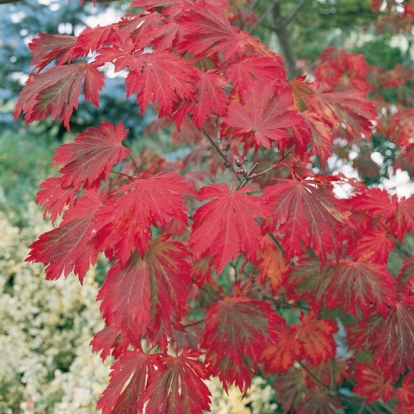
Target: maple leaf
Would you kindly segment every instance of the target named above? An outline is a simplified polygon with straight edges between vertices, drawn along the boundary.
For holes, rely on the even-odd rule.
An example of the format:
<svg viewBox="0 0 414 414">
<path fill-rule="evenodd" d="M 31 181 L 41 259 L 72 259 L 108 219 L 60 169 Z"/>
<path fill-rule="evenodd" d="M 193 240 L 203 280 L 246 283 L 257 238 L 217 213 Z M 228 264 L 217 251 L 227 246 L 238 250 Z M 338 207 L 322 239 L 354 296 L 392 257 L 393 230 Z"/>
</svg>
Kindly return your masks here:
<svg viewBox="0 0 414 414">
<path fill-rule="evenodd" d="M 185 200 L 184 194 L 193 194 L 191 186 L 183 180 L 181 176 L 173 173 L 156 174 L 149 179 L 136 179 L 131 183 L 123 186 L 112 194 L 112 197 L 108 198 L 99 215 L 96 230 L 98 231 L 95 241 L 97 247 L 102 250 L 113 247 L 121 264 L 125 264 L 132 252 L 137 248 L 143 257 L 152 238 L 150 226 L 160 227 L 163 229 L 175 219 L 186 225 L 188 218 L 186 213 L 188 209 L 184 204 Z"/>
<path fill-rule="evenodd" d="M 291 326 L 291 327 L 296 334 L 296 338 L 300 340 L 303 344 L 303 352 L 300 359 L 305 359 L 315 365 L 325 362 L 329 359 L 334 357 L 336 352 L 336 343 L 333 335 L 338 331 L 338 327 L 333 321 L 326 319 L 320 320 L 316 320 L 316 316 L 314 312 L 310 312 L 306 317 L 302 311 L 300 318 L 301 325 L 295 324 Z"/>
<path fill-rule="evenodd" d="M 377 314 L 372 314 L 368 319 L 364 320 L 360 323 L 359 337 L 365 339 L 372 345 L 375 357 L 374 364 L 381 368 L 384 374 L 385 379 L 390 379 L 395 382 L 400 375 L 404 373 L 406 369 L 412 370 L 414 367 L 414 298 L 406 293 L 395 305 L 395 307 L 389 307 L 386 317 L 381 317 Z"/>
<path fill-rule="evenodd" d="M 160 104 L 160 111 L 168 115 L 171 111 L 174 103 L 181 98 L 191 98 L 194 93 L 194 85 L 195 71 L 187 60 L 177 57 L 174 53 L 166 51 L 159 51 L 161 52 L 145 53 L 136 58 L 134 62 L 134 68 L 128 75 L 126 79 L 126 88 L 128 97 L 137 92 L 137 101 L 142 115 L 150 102 Z"/>
<path fill-rule="evenodd" d="M 29 43 L 30 50 L 34 57 L 30 63 L 32 65 L 36 67 L 36 72 L 40 72 L 45 67 L 54 60 L 57 59 L 57 65 L 62 65 L 71 59 L 71 54 L 76 43 L 76 37 L 69 35 L 39 33 L 38 36 Z"/>
<path fill-rule="evenodd" d="M 307 110 L 301 113 L 311 133 L 312 141 L 312 154 L 318 155 L 321 162 L 322 167 L 325 169 L 328 158 L 332 154 L 332 150 L 331 146 L 333 139 L 332 133 L 332 129 L 327 124 L 320 120 L 319 116 L 310 111 Z"/>
<path fill-rule="evenodd" d="M 282 285 L 286 278 L 287 272 L 289 268 L 286 264 L 283 254 L 269 235 L 265 235 L 262 240 L 260 249 L 258 252 L 257 259 L 255 263 L 260 272 L 259 277 L 259 281 L 264 287 L 268 281 L 271 292 L 276 293 L 277 289 Z"/>
<path fill-rule="evenodd" d="M 277 89 L 264 82 L 253 82 L 250 87 L 243 95 L 244 101 L 244 106 L 240 103 L 232 103 L 228 108 L 228 114 L 223 120 L 227 125 L 234 128 L 234 133 L 242 136 L 248 146 L 252 142 L 257 150 L 261 145 L 266 148 L 270 148 L 271 142 L 275 142 L 290 138 L 289 137 L 286 129 L 294 126 L 302 122 L 302 118 L 297 114 L 297 111 L 291 108 L 293 104 L 293 96 L 290 88 L 286 87 Z"/>
<path fill-rule="evenodd" d="M 302 401 L 303 397 L 307 390 L 306 382 L 305 377 L 302 369 L 293 368 L 282 376 L 276 379 L 274 385 L 276 392 L 277 392 L 278 400 L 281 404 L 283 408 L 284 412 L 295 412 L 295 409 L 300 402 Z"/>
<path fill-rule="evenodd" d="M 206 357 L 206 364 L 213 376 L 218 374 L 226 392 L 229 384 L 234 384 L 244 391 L 250 386 L 252 377 L 266 345 L 276 340 L 274 331 L 279 324 L 283 326 L 284 320 L 278 316 L 267 302 L 250 299 L 246 297 L 236 296 L 230 298 L 224 298 L 210 307 L 206 313 L 206 323 L 201 340 L 201 347 L 207 350 Z"/>
<path fill-rule="evenodd" d="M 65 206 L 71 203 L 79 189 L 80 185 L 76 187 L 68 186 L 62 189 L 62 177 L 51 177 L 42 182 L 39 186 L 42 189 L 37 193 L 36 200 L 37 203 L 44 206 L 44 217 L 50 212 L 50 218 L 53 224 L 57 218 L 62 212 Z"/>
<path fill-rule="evenodd" d="M 325 301 L 326 307 L 331 309 L 339 306 L 357 317 L 357 308 L 366 313 L 370 312 L 371 304 L 374 304 L 379 313 L 385 314 L 389 306 L 393 306 L 395 302 L 395 289 L 396 281 L 388 271 L 385 265 L 377 264 L 361 260 L 357 261 L 346 260 L 342 259 L 337 266 L 330 265 L 318 270 L 318 264 L 316 260 L 304 261 L 302 265 L 296 267 L 291 276 L 296 285 L 296 289 L 301 293 L 302 297 L 308 299 L 312 305 L 319 309 Z"/>
<path fill-rule="evenodd" d="M 62 274 L 66 277 L 73 270 L 82 283 L 84 277 L 90 266 L 95 264 L 98 253 L 91 242 L 92 237 L 95 231 L 94 227 L 95 223 L 96 215 L 100 208 L 104 197 L 91 190 L 85 190 L 83 196 L 77 198 L 72 208 L 67 211 L 62 222 L 59 227 L 43 234 L 33 243 L 28 247 L 31 249 L 26 261 L 41 263 L 45 266 L 46 279 L 51 280 L 58 279 Z"/>
<path fill-rule="evenodd" d="M 218 51 L 223 52 L 225 57 L 229 58 L 233 55 L 246 56 L 255 52 L 261 55 L 265 55 L 269 54 L 267 48 L 246 32 L 232 26 L 222 9 L 217 7 L 212 10 L 206 7 L 194 5 L 190 11 L 188 11 L 178 18 L 178 22 L 184 29 L 184 38 L 180 43 L 180 50 L 192 53 L 197 58 L 206 56 L 210 56 Z"/>
<path fill-rule="evenodd" d="M 280 85 L 287 84 L 287 79 L 283 64 L 283 60 L 277 54 L 273 54 L 270 56 L 258 56 L 254 55 L 237 61 L 226 68 L 226 75 L 229 80 L 232 81 L 236 90 L 239 94 L 243 94 L 244 91 L 250 89 L 253 81 L 255 81 L 272 83 Z"/>
<path fill-rule="evenodd" d="M 106 122 L 102 122 L 98 128 L 90 128 L 76 137 L 74 142 L 60 146 L 55 152 L 53 163 L 55 165 L 60 164 L 64 166 L 59 171 L 64 175 L 61 178 L 61 184 L 64 188 L 72 186 L 75 187 L 84 184 L 85 188 L 89 188 L 100 185 L 100 181 L 107 178 L 113 166 L 124 159 L 130 153 L 129 149 L 122 146 L 121 141 L 127 136 L 128 130 L 123 131 L 123 124 L 119 122 L 116 128 L 113 124 Z"/>
<path fill-rule="evenodd" d="M 357 382 L 353 389 L 353 392 L 365 397 L 367 402 L 372 402 L 381 399 L 385 402 L 390 399 L 394 392 L 394 388 L 392 385 L 391 380 L 385 378 L 381 369 L 374 365 L 366 363 L 361 363 L 356 365 L 356 372 L 354 376 Z"/>
<path fill-rule="evenodd" d="M 400 201 L 396 195 L 389 195 L 386 190 L 377 188 L 367 188 L 361 187 L 355 195 L 349 200 L 355 211 L 359 211 L 365 214 L 368 212 L 376 218 L 382 220 L 388 231 L 393 235 L 401 242 L 407 230 L 414 233 L 414 197 L 407 199 L 403 197 Z"/>
<path fill-rule="evenodd" d="M 242 251 L 249 257 L 254 257 L 258 249 L 258 245 L 261 239 L 261 230 L 254 217 L 265 217 L 270 211 L 261 197 L 247 194 L 257 187 L 245 187 L 234 192 L 225 184 L 213 184 L 201 188 L 197 195 L 197 199 L 201 201 L 214 198 L 213 200 L 198 208 L 193 216 L 194 221 L 189 242 L 191 249 L 197 258 L 207 255 L 212 257 L 214 267 L 219 274 L 229 262 L 236 257 L 238 253 Z"/>
<path fill-rule="evenodd" d="M 315 83 L 310 83 L 305 81 L 304 77 L 295 79 L 293 83 L 293 89 L 298 105 L 304 109 L 310 109 L 316 114 L 319 119 L 338 128 L 344 126 L 351 136 L 363 136 L 370 139 L 372 125 L 377 119 L 377 113 L 373 102 L 365 98 L 355 90 L 335 91 L 331 91 Z M 325 134 L 321 136 L 323 138 Z"/>
<path fill-rule="evenodd" d="M 103 329 L 96 333 L 90 344 L 94 353 L 100 353 L 100 356 L 103 362 L 110 354 L 116 359 L 120 357 L 120 356 L 124 354 L 128 347 L 128 342 L 122 340 L 121 336 L 119 335 L 119 331 L 115 329 L 111 326 L 106 325 Z"/>
<path fill-rule="evenodd" d="M 49 115 L 53 118 L 59 117 L 64 124 L 66 129 L 70 130 L 69 122 L 73 110 L 78 107 L 78 103 L 82 82 L 85 99 L 92 102 L 95 106 L 99 106 L 98 97 L 98 93 L 102 88 L 104 84 L 104 75 L 92 64 L 81 62 L 51 68 L 46 72 L 33 76 L 29 77 L 26 85 L 20 94 L 14 109 L 15 118 L 17 118 L 21 112 L 25 112 L 25 122 L 28 123 L 38 120 L 44 119 Z"/>
<path fill-rule="evenodd" d="M 163 365 L 159 362 L 157 354 L 151 355 L 146 354 L 139 350 L 128 351 L 116 362 L 111 367 L 112 371 L 110 375 L 110 383 L 103 393 L 97 404 L 97 408 L 102 410 L 102 414 L 110 414 L 115 412 L 129 414 L 142 412 L 145 400 L 141 397 L 148 384 L 152 382 L 155 372 L 155 365 L 157 368 L 157 372 L 163 370 Z"/>
<path fill-rule="evenodd" d="M 396 390 L 396 394 L 399 400 L 399 404 L 408 407 L 412 410 L 414 406 L 414 376 L 413 371 L 404 376 L 402 383 L 402 387 L 398 387 Z"/>
<path fill-rule="evenodd" d="M 145 335 L 149 327 L 156 329 L 163 322 L 167 329 L 165 333 L 171 335 L 171 325 L 179 323 L 185 304 L 188 291 L 187 285 L 191 283 L 189 266 L 185 259 L 187 252 L 181 243 L 169 241 L 166 236 L 160 236 L 149 244 L 147 251 L 143 257 L 137 252 L 133 254 L 124 266 L 118 263 L 111 268 L 103 285 L 98 293 L 97 300 L 102 301 L 100 308 L 103 316 L 107 324 L 120 331 L 125 339 L 139 347 L 141 342 L 141 337 Z M 158 341 L 164 343 L 162 336 Z"/>
<path fill-rule="evenodd" d="M 154 379 L 146 391 L 143 398 L 148 400 L 145 413 L 150 414 L 157 414 L 161 412 L 167 414 L 202 414 L 205 410 L 209 410 L 211 393 L 203 380 L 207 379 L 209 376 L 203 364 L 195 359 L 202 355 L 199 351 L 186 348 L 178 356 L 162 355 L 160 358 L 166 369 L 160 370 L 155 373 Z"/>
<path fill-rule="evenodd" d="M 303 343 L 300 339 L 296 337 L 296 332 L 291 326 L 287 327 L 285 323 L 282 323 L 275 332 L 277 339 L 273 341 L 264 348 L 261 359 L 265 372 L 269 374 L 284 373 L 292 367 L 296 359 L 300 358 L 303 353 Z"/>
<path fill-rule="evenodd" d="M 227 106 L 228 98 L 223 88 L 230 86 L 224 77 L 215 73 L 215 70 L 209 70 L 205 72 L 203 71 L 198 71 L 198 79 L 195 85 L 195 96 L 196 100 L 191 104 L 189 112 L 193 115 L 193 121 L 199 130 L 204 122 L 211 113 L 221 116 L 225 115 Z"/>
<path fill-rule="evenodd" d="M 329 390 L 323 389 L 315 389 L 307 392 L 304 399 L 298 406 L 296 412 L 298 414 L 334 414 L 339 411 L 343 411 L 343 407 L 339 399 L 331 395 Z"/>
<path fill-rule="evenodd" d="M 356 250 L 353 255 L 357 259 L 361 258 L 367 260 L 380 264 L 387 264 L 390 251 L 395 249 L 395 245 L 393 241 L 389 238 L 387 232 L 383 231 L 379 231 L 375 232 L 371 231 L 364 234 L 358 239 L 357 244 Z"/>
<path fill-rule="evenodd" d="M 327 254 L 333 253 L 338 259 L 344 238 L 343 232 L 345 227 L 349 226 L 348 218 L 340 203 L 325 186 L 321 186 L 316 180 L 304 180 L 300 181 L 292 179 L 293 180 L 285 180 L 279 184 L 266 187 L 264 192 L 269 198 L 269 202 L 274 208 L 273 218 L 278 232 L 284 234 L 282 243 L 285 248 L 286 261 L 302 253 L 301 239 L 306 249 L 311 247 L 320 258 L 322 265 L 326 262 Z"/>
</svg>

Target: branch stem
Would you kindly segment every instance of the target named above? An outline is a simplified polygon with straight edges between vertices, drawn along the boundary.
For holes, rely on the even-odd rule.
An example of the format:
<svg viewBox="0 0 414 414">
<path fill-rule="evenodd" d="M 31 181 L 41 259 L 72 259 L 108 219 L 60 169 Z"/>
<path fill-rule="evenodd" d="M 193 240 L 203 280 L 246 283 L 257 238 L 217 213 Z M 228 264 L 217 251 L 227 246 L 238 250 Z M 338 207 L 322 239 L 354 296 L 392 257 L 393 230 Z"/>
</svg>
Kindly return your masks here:
<svg viewBox="0 0 414 414">
<path fill-rule="evenodd" d="M 241 179 L 234 167 L 230 163 L 227 157 L 224 153 L 220 147 L 214 140 L 205 130 L 206 129 L 202 128 L 202 131 L 205 136 L 210 142 L 223 160 L 225 167 L 230 170 L 235 174 L 236 174 L 238 180 L 241 181 Z"/>
</svg>

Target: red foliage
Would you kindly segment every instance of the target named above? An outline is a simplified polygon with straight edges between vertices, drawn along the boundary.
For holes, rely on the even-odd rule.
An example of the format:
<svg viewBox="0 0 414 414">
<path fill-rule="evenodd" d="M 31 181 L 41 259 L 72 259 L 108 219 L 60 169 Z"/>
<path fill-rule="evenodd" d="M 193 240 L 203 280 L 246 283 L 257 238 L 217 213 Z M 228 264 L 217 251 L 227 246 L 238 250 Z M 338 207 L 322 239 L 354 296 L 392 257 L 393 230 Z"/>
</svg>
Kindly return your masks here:
<svg viewBox="0 0 414 414">
<path fill-rule="evenodd" d="M 93 351 L 115 357 L 109 384 L 97 405 L 105 413 L 201 413 L 210 407 L 209 392 L 204 380 L 217 375 L 226 390 L 232 383 L 245 392 L 257 371 L 280 375 L 274 384 L 284 411 L 303 413 L 331 413 L 345 401 L 371 403 L 393 399 L 393 409 L 404 414 L 414 402 L 414 295 L 413 260 L 407 257 L 397 279 L 386 269 L 390 250 L 399 246 L 409 232 L 414 232 L 414 198 L 401 199 L 380 188 L 366 187 L 361 181 L 322 175 L 329 157 L 338 149 L 337 137 L 351 147 L 371 138 L 374 127 L 402 150 L 394 165 L 407 165 L 412 172 L 412 109 L 389 105 L 377 96 L 382 88 L 403 88 L 402 74 L 412 73 L 401 66 L 391 71 L 370 70 L 363 56 L 331 48 L 323 53 L 312 83 L 303 76 L 288 82 L 281 58 L 251 35 L 231 24 L 241 19 L 256 20 L 245 4 L 237 4 L 234 13 L 225 0 L 135 0 L 132 5 L 141 9 L 108 26 L 84 30 L 78 37 L 40 34 L 30 45 L 35 68 L 15 107 L 16 116 L 23 112 L 26 122 L 58 117 L 68 130 L 82 90 L 86 101 L 99 106 L 99 93 L 105 82 L 104 65 L 113 65 L 115 71 L 126 70 L 126 95 L 135 95 L 142 114 L 151 103 L 161 118 L 147 130 L 172 126 L 174 141 L 184 143 L 191 152 L 184 160 L 169 161 L 146 150 L 136 156 L 122 144 L 127 135 L 121 124 L 102 123 L 79 134 L 74 141 L 57 149 L 53 163 L 60 166 L 60 177 L 45 179 L 36 198 L 54 223 L 61 214 L 60 224 L 33 243 L 27 260 L 44 264 L 48 280 L 74 272 L 81 281 L 102 252 L 113 263 L 97 296 L 106 326 L 92 340 Z M 351 198 L 341 201 L 335 194 L 334 185 L 349 184 L 353 187 Z M 367 172 L 368 151 L 354 163 L 359 172 Z M 412 14 L 412 1 L 404 3 L 405 20 Z M 353 387 L 353 394 L 342 392 L 338 385 Z M 393 12 L 398 2 L 387 1 L 388 8 Z M 373 10 L 378 10 L 381 2 L 373 1 Z M 201 331 L 191 330 L 195 323 Z"/>
</svg>

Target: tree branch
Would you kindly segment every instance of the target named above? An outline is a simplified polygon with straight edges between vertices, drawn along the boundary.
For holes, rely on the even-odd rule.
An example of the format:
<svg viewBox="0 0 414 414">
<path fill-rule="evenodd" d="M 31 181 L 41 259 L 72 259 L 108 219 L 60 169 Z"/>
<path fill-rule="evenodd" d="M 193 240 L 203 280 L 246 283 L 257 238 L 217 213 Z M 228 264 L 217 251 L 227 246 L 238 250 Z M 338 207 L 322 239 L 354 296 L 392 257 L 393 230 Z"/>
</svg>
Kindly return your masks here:
<svg viewBox="0 0 414 414">
<path fill-rule="evenodd" d="M 223 159 L 225 167 L 233 172 L 237 177 L 239 181 L 242 181 L 238 173 L 228 160 L 227 156 L 223 153 L 222 149 L 219 146 L 213 139 L 205 130 L 206 129 L 202 128 L 202 131 L 205 136 L 210 142 L 221 157 Z"/>
<path fill-rule="evenodd" d="M 279 1 L 276 1 L 273 7 L 273 16 L 275 31 L 286 65 L 288 76 L 291 80 L 297 76 L 296 63 L 296 59 L 293 52 L 292 48 L 290 44 L 289 37 L 287 31 L 287 26 L 286 19 L 283 18 L 281 10 Z"/>
<path fill-rule="evenodd" d="M 290 16 L 285 19 L 285 25 L 288 26 L 295 18 L 298 13 L 299 13 L 309 0 L 301 0 L 301 1 L 297 6 L 295 10 L 294 9 Z"/>
</svg>

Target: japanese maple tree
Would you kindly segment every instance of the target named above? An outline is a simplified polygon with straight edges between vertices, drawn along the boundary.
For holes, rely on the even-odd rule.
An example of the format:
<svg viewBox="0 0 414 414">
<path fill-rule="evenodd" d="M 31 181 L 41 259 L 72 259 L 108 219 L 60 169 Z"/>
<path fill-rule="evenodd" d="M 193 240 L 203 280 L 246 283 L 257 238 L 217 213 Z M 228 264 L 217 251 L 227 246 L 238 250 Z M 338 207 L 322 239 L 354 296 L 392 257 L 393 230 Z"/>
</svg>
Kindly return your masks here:
<svg viewBox="0 0 414 414">
<path fill-rule="evenodd" d="M 30 43 L 34 68 L 15 106 L 16 118 L 22 113 L 27 123 L 51 117 L 60 119 L 67 129 L 81 98 L 98 107 L 108 65 L 125 76 L 125 97 L 134 96 L 141 115 L 151 106 L 159 115 L 147 131 L 168 130 L 174 142 L 189 149 L 185 158 L 171 160 L 147 151 L 135 154 L 123 143 L 129 133 L 121 123 L 102 122 L 97 128 L 91 127 L 57 149 L 52 163 L 59 166 L 59 176 L 48 178 L 40 186 L 37 201 L 56 226 L 33 243 L 27 260 L 44 264 L 47 280 L 75 274 L 80 282 L 102 254 L 111 266 L 97 297 L 105 326 L 92 340 L 93 350 L 114 360 L 108 386 L 96 406 L 104 413 L 201 413 L 210 409 L 210 394 L 205 380 L 217 375 L 226 391 L 232 384 L 246 392 L 254 375 L 271 376 L 284 412 L 309 413 L 334 413 L 353 404 L 370 413 L 383 412 L 409 413 L 414 405 L 414 264 L 409 252 L 398 275 L 393 275 L 387 267 L 390 251 L 399 248 L 414 230 L 414 201 L 329 171 L 329 159 L 339 148 L 362 178 L 372 173 L 369 155 L 350 156 L 350 148 L 362 148 L 376 135 L 383 134 L 398 150 L 394 166 L 413 172 L 413 110 L 408 99 L 387 102 L 388 91 L 404 95 L 414 72 L 401 64 L 390 71 L 368 66 L 363 56 L 334 48 L 325 50 L 313 72 L 287 77 L 283 59 L 245 29 L 257 20 L 249 2 L 218 0 L 133 0 L 131 9 L 117 23 L 85 30 L 77 36 L 41 35 Z M 413 3 L 388 0 L 381 19 L 406 28 L 413 20 Z M 338 198 L 334 189 L 343 186 L 350 188 L 348 198 Z M 378 12 L 382 2 L 374 1 L 371 7 Z"/>
</svg>

